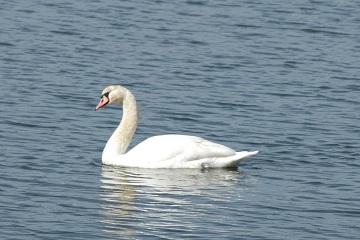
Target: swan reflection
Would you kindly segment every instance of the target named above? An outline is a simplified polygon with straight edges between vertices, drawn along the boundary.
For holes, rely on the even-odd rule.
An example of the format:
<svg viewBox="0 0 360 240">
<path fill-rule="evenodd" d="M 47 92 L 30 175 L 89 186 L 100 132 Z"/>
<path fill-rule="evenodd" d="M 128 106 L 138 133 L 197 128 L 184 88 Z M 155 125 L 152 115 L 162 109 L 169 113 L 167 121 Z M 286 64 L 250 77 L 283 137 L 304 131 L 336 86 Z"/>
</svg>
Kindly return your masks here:
<svg viewBox="0 0 360 240">
<path fill-rule="evenodd" d="M 178 221 L 183 217 L 189 218 L 189 214 L 197 211 L 202 208 L 208 208 L 212 209 L 214 202 L 224 201 L 225 204 L 230 195 L 241 200 L 244 182 L 248 181 L 246 174 L 240 172 L 236 170 L 222 169 L 210 169 L 206 170 L 192 169 L 148 169 L 126 168 L 116 168 L 109 166 L 103 166 L 102 170 L 101 189 L 102 206 L 104 217 L 105 231 L 113 234 L 120 235 L 125 238 L 148 229 L 156 228 L 160 224 L 167 224 L 171 227 L 176 228 L 182 225 Z"/>
</svg>

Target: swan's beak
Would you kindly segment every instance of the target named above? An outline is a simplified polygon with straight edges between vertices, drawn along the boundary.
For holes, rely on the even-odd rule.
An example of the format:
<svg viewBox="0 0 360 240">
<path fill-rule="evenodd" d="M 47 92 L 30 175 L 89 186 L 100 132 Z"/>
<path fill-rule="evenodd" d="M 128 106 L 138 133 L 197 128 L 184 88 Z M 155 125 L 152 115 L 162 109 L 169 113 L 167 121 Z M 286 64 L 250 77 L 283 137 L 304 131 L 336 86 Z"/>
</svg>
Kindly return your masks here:
<svg viewBox="0 0 360 240">
<path fill-rule="evenodd" d="M 109 102 L 109 100 L 107 96 L 103 95 L 101 98 L 100 102 L 98 103 L 95 109 L 95 111 L 108 104 Z"/>
</svg>

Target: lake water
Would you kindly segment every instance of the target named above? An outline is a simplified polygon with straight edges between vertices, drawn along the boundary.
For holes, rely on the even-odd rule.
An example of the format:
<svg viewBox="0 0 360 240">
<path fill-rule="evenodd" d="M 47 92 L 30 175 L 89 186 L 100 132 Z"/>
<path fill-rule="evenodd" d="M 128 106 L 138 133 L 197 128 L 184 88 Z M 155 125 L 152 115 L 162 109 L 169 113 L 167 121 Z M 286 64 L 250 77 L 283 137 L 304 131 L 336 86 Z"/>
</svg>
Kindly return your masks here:
<svg viewBox="0 0 360 240">
<path fill-rule="evenodd" d="M 1 95 L 0 114 L 0 239 L 307 239 L 358 239 L 360 232 L 360 127 L 360 1 L 230 1 L 113 1 L 109 0 L 87 1 L 13 1 L 0 3 L 0 91 Z M 141 118 L 131 146 L 153 135 L 176 133 L 197 135 L 239 150 L 261 150 L 258 154 L 246 160 L 236 169 L 192 170 L 157 170 L 119 168 L 101 165 L 101 151 L 120 119 L 121 107 L 111 106 L 95 112 L 94 108 L 104 87 L 113 83 L 127 86 L 137 97 Z"/>
</svg>

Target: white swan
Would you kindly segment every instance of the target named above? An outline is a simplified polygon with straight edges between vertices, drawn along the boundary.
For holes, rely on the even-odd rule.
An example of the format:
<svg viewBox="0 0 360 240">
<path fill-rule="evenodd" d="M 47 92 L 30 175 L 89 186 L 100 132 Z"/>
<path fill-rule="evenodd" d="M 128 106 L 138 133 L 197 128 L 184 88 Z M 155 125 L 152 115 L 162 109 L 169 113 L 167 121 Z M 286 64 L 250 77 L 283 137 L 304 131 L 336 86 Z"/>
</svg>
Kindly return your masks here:
<svg viewBox="0 0 360 240">
<path fill-rule="evenodd" d="M 123 105 L 123 116 L 121 122 L 108 141 L 102 153 L 102 162 L 105 164 L 129 167 L 154 168 L 213 168 L 236 167 L 241 161 L 250 156 L 259 152 L 257 151 L 250 152 L 246 151 L 238 152 L 225 146 L 203 139 L 199 137 L 183 135 L 162 135 L 149 138 L 136 146 L 126 153 L 126 151 L 136 129 L 138 120 L 138 109 L 134 95 L 127 89 L 119 85 L 110 85 L 103 90 L 100 102 L 95 109 L 96 110 L 108 104 L 117 103 Z"/>
</svg>

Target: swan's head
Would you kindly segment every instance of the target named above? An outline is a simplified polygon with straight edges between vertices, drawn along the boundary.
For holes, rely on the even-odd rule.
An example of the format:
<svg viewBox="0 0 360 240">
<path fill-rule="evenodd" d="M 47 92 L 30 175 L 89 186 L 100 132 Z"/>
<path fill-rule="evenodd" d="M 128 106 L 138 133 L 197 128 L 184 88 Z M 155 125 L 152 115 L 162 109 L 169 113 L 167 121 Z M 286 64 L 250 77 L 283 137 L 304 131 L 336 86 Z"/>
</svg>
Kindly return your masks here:
<svg viewBox="0 0 360 240">
<path fill-rule="evenodd" d="M 98 104 L 95 109 L 96 110 L 100 109 L 100 108 L 105 106 L 108 104 L 118 103 L 122 104 L 128 90 L 125 88 L 119 85 L 108 85 L 102 92 L 102 94 L 100 98 L 100 102 Z"/>
</svg>

